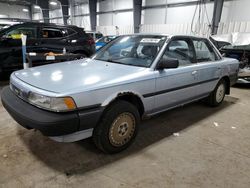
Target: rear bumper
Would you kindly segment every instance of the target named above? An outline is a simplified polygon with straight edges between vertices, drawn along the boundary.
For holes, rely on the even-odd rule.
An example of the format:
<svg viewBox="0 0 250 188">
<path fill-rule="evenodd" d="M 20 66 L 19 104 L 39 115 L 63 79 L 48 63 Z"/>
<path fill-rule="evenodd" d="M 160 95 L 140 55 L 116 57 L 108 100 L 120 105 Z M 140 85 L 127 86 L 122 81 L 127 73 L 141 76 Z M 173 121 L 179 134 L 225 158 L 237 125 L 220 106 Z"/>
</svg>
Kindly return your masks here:
<svg viewBox="0 0 250 188">
<path fill-rule="evenodd" d="M 44 135 L 52 137 L 57 136 L 61 136 L 71 134 L 80 131 L 89 129 L 94 128 L 98 121 L 102 113 L 102 109 L 95 109 L 62 113 L 57 113 L 44 110 L 36 107 L 24 101 L 18 97 L 11 91 L 9 87 L 5 87 L 2 91 L 1 97 L 2 103 L 5 108 L 9 113 L 19 124 L 28 129 L 36 129 L 42 132 Z"/>
</svg>

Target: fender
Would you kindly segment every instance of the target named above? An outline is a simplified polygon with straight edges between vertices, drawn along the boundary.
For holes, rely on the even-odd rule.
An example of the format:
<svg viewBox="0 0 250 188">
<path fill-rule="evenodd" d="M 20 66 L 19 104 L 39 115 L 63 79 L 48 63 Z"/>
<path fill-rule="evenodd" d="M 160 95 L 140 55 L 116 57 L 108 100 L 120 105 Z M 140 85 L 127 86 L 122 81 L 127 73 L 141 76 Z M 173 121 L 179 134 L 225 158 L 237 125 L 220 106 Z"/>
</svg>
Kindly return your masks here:
<svg viewBox="0 0 250 188">
<path fill-rule="evenodd" d="M 103 107 L 105 107 L 112 103 L 114 100 L 121 96 L 128 95 L 133 95 L 137 97 L 139 97 L 139 98 L 144 106 L 143 97 L 143 96 L 137 92 L 126 90 L 122 90 L 124 91 L 121 91 L 114 93 L 107 98 L 101 105 Z"/>
</svg>

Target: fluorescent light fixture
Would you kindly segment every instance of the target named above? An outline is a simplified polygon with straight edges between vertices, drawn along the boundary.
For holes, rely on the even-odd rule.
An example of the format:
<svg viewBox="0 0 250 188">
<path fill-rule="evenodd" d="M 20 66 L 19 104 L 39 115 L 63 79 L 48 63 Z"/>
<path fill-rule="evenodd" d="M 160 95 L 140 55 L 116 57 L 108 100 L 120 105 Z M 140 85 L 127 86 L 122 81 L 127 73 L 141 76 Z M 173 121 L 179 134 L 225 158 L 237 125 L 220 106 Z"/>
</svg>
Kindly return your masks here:
<svg viewBox="0 0 250 188">
<path fill-rule="evenodd" d="M 40 6 L 36 5 L 34 5 L 35 10 L 36 9 L 40 9 Z"/>
<path fill-rule="evenodd" d="M 25 8 L 21 10 L 23 10 L 23 12 L 29 12 L 29 10 Z"/>
<path fill-rule="evenodd" d="M 50 5 L 56 6 L 57 4 L 57 2 L 52 1 L 51 0 Z"/>
</svg>

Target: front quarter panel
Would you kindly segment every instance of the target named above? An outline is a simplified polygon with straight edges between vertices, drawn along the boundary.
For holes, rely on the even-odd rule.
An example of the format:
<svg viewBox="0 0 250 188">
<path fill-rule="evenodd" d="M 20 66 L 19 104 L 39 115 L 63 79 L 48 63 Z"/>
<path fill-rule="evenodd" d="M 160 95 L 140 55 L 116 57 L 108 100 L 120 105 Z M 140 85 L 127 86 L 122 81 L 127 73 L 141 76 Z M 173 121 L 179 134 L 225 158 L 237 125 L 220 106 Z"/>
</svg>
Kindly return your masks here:
<svg viewBox="0 0 250 188">
<path fill-rule="evenodd" d="M 154 97 L 145 98 L 141 95 L 148 93 L 151 93 L 155 91 L 155 75 L 153 71 L 148 71 L 143 77 L 135 79 L 132 79 L 126 82 L 113 84 L 113 86 L 105 87 L 98 89 L 83 92 L 79 93 L 73 94 L 72 95 L 79 109 L 84 108 L 85 108 L 89 106 L 94 106 L 98 105 L 103 107 L 107 106 L 119 96 L 121 95 L 132 94 L 139 97 L 141 100 L 144 106 L 145 112 L 149 112 L 153 109 L 154 105 Z"/>
</svg>

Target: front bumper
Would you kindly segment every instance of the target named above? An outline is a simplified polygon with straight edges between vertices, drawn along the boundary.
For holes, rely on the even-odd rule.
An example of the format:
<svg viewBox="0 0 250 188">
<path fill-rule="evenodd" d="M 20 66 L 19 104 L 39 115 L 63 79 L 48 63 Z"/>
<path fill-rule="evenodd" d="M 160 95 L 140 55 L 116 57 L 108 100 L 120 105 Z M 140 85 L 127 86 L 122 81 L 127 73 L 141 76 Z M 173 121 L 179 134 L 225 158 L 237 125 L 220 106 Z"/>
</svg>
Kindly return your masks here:
<svg viewBox="0 0 250 188">
<path fill-rule="evenodd" d="M 42 132 L 44 135 L 52 137 L 66 135 L 85 130 L 92 128 L 94 128 L 98 121 L 102 113 L 102 110 L 98 108 L 89 110 L 78 111 L 62 113 L 51 112 L 36 107 L 24 101 L 18 97 L 10 90 L 9 85 L 8 87 L 3 88 L 1 96 L 2 103 L 5 108 L 9 113 L 19 124 L 28 129 L 36 129 Z"/>
</svg>

